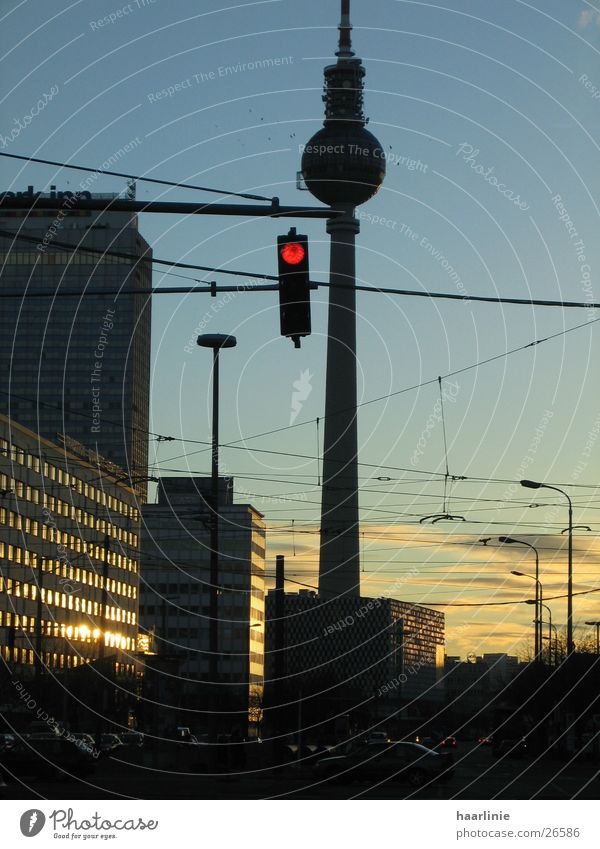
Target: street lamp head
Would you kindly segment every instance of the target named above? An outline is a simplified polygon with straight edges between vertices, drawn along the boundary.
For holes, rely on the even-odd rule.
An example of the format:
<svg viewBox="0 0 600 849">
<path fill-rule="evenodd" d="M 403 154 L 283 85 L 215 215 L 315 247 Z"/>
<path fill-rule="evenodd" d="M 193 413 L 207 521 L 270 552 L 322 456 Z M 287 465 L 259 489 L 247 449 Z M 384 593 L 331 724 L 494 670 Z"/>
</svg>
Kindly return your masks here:
<svg viewBox="0 0 600 849">
<path fill-rule="evenodd" d="M 542 487 L 545 485 L 542 483 L 533 481 L 525 479 L 520 481 L 521 486 L 526 488 L 537 489 Z"/>
<path fill-rule="evenodd" d="M 537 603 L 537 601 L 533 599 L 528 599 L 530 600 L 525 600 L 525 603 L 529 605 L 536 605 Z"/>
<path fill-rule="evenodd" d="M 585 624 L 588 625 L 593 626 L 600 627 L 600 621 L 586 621 Z"/>
<path fill-rule="evenodd" d="M 519 576 L 525 576 L 523 572 L 512 570 L 511 573 L 512 575 Z"/>
<path fill-rule="evenodd" d="M 500 543 L 504 543 L 509 544 L 519 542 L 513 538 L 505 536 L 501 536 L 498 538 Z"/>
<path fill-rule="evenodd" d="M 210 348 L 214 349 L 229 348 L 235 347 L 237 343 L 236 337 L 224 334 L 203 334 L 197 337 L 197 344 L 202 347 Z"/>
</svg>

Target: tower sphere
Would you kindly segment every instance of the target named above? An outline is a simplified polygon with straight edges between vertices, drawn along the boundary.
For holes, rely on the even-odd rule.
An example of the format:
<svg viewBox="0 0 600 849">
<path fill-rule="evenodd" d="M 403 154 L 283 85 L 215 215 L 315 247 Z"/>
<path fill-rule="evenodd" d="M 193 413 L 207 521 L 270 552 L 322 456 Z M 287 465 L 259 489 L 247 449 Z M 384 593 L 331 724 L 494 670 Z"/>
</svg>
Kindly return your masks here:
<svg viewBox="0 0 600 849">
<path fill-rule="evenodd" d="M 385 153 L 376 137 L 355 121 L 329 122 L 313 136 L 305 146 L 301 162 L 302 175 L 309 191 L 319 200 L 331 206 L 339 202 L 356 206 L 365 202 L 375 195 L 384 180 L 386 168 Z"/>
</svg>

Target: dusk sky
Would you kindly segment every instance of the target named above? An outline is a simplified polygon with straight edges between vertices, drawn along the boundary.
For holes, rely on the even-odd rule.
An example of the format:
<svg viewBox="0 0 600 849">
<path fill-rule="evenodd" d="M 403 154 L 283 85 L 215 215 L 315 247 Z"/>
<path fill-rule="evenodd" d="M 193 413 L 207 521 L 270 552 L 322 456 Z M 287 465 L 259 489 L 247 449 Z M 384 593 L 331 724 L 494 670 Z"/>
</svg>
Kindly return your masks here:
<svg viewBox="0 0 600 849">
<path fill-rule="evenodd" d="M 445 605 L 448 654 L 518 653 L 533 635 L 532 608 L 524 604 L 480 605 L 533 598 L 533 581 L 509 575 L 511 569 L 532 572 L 533 556 L 525 547 L 499 545 L 498 535 L 510 535 L 539 546 L 545 598 L 566 593 L 566 500 L 550 490 L 527 490 L 514 483 L 524 477 L 565 487 L 574 501 L 575 534 L 575 593 L 598 588 L 600 402 L 592 365 L 598 361 L 598 310 L 463 302 L 361 292 L 358 297 L 359 401 L 359 423 L 364 595 L 388 595 L 420 603 Z M 353 47 L 366 66 L 365 111 L 387 157 L 387 177 L 378 195 L 358 210 L 357 273 L 360 284 L 453 294 L 599 302 L 600 11 L 591 3 L 568 0 L 426 3 L 403 0 L 352 2 Z M 340 2 L 273 0 L 239 3 L 150 0 L 82 0 L 49 4 L 0 0 L 0 32 L 4 94 L 0 102 L 0 151 L 97 168 L 128 143 L 132 149 L 114 165 L 117 171 L 223 189 L 223 196 L 138 182 L 137 200 L 228 200 L 228 190 L 279 197 L 283 204 L 319 205 L 295 185 L 302 147 L 323 122 L 323 66 L 334 59 Z M 210 474 L 210 454 L 201 443 L 210 440 L 210 354 L 194 345 L 199 332 L 233 333 L 239 346 L 222 354 L 222 442 L 238 446 L 222 449 L 222 472 L 235 477 L 238 496 L 266 513 L 269 575 L 277 553 L 285 553 L 290 590 L 317 582 L 320 489 L 318 483 L 324 401 L 327 289 L 312 294 L 313 333 L 298 350 L 280 335 L 277 293 L 156 296 L 153 303 L 153 372 L 151 432 L 182 440 L 150 445 L 155 474 Z M 141 215 L 140 231 L 160 258 L 264 274 L 276 274 L 276 237 L 293 225 L 310 237 L 311 279 L 327 281 L 329 259 L 324 220 Z M 2 190 L 76 189 L 86 174 L 0 158 Z M 450 502 L 443 505 L 445 458 L 437 376 L 442 376 L 449 475 L 468 478 L 449 482 Z M 599 595 L 575 596 L 574 624 L 598 617 Z M 125 179 L 100 175 L 92 191 L 124 192 Z M 27 127 L 18 122 L 54 85 L 58 89 Z M 444 511 L 468 520 L 419 525 L 420 518 Z M 566 622 L 565 597 L 549 602 L 556 625 Z M 185 280 L 154 270 L 154 286 L 185 285 Z M 179 272 L 190 279 L 236 282 L 226 275 Z"/>
</svg>

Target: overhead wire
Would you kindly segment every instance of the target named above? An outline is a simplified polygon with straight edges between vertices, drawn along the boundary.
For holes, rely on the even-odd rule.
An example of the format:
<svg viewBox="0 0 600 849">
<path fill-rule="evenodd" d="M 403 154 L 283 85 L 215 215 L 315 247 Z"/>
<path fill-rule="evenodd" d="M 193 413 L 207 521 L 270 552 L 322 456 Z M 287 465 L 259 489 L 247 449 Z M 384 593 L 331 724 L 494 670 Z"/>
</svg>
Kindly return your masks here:
<svg viewBox="0 0 600 849">
<path fill-rule="evenodd" d="M 522 351 L 589 326 L 600 320 L 596 318 L 570 327 L 542 338 L 511 349 L 441 375 L 442 380 L 480 367 Z M 356 405 L 357 409 L 426 387 L 438 382 L 440 375 L 369 400 L 361 402 Z M 240 443 L 286 431 L 314 423 L 315 419 L 310 419 L 273 429 L 225 443 L 219 447 L 235 447 Z M 420 470 L 414 468 L 387 466 L 389 465 L 359 463 L 359 465 L 390 470 L 420 473 Z M 165 459 L 166 462 L 201 453 L 210 449 L 203 449 L 202 451 L 192 452 Z M 203 441 L 178 437 L 175 441 L 192 444 L 209 444 Z M 431 471 L 421 472 L 442 477 L 444 473 Z M 336 415 L 349 410 L 347 408 L 328 415 Z M 509 480 L 493 479 L 499 482 L 511 483 L 515 481 Z M 471 476 L 470 480 L 480 480 Z M 320 421 L 327 417 L 321 416 Z"/>
<path fill-rule="evenodd" d="M 185 263 L 179 261 L 158 259 L 148 254 L 135 254 L 80 245 L 53 240 L 51 246 L 70 249 L 74 252 L 130 260 L 136 263 L 145 263 L 183 269 L 194 270 L 251 278 L 278 281 L 276 276 L 258 273 Z M 120 287 L 114 290 L 103 290 L 91 292 L 84 290 L 70 292 L 66 294 L 86 296 L 120 293 L 152 294 L 169 293 L 178 293 L 173 290 L 161 290 L 154 287 L 150 290 L 144 290 L 140 288 L 132 290 L 125 290 Z M 39 244 L 39 238 L 11 231 L 0 229 L 0 238 L 12 238 L 17 241 Z M 36 293 L 40 296 L 52 297 L 56 294 L 60 295 L 60 291 Z M 32 293 L 21 292 L 21 297 L 31 297 Z M 193 278 L 182 275 L 174 275 L 189 280 Z M 0 296 L 7 296 L 6 293 L 0 292 Z M 207 293 L 211 293 L 211 289 L 205 289 Z M 20 293 L 16 293 L 10 297 L 16 297 Z M 193 279 L 197 282 L 207 282 L 198 280 Z"/>
<path fill-rule="evenodd" d="M 574 308 L 587 310 L 600 308 L 600 302 L 586 301 L 563 301 L 531 298 L 527 299 L 496 296 L 463 295 L 455 293 L 433 292 L 370 286 L 352 283 L 319 281 L 311 281 L 310 288 L 352 288 L 356 290 L 369 293 L 393 295 L 404 297 L 421 297 L 433 300 L 455 300 L 468 303 L 475 302 L 527 306 L 539 306 L 565 309 Z M 236 275 L 251 278 L 278 281 L 277 276 L 241 271 L 233 271 L 216 267 L 209 267 L 168 260 L 159 260 L 146 255 L 129 254 L 100 249 L 87 248 L 86 246 L 53 241 L 52 245 L 78 252 L 99 254 L 103 257 L 113 256 L 128 259 L 136 262 L 145 262 L 189 269 Z M 58 291 L 52 294 L 46 291 L 22 293 L 0 293 L 0 297 L 20 297 L 87 296 L 105 294 L 210 294 L 233 291 L 231 287 L 215 286 L 211 290 L 184 287 L 139 289 L 126 289 L 122 288 L 112 291 Z M 18 241 L 39 241 L 32 237 L 25 236 L 13 231 L 1 230 L 0 236 Z M 266 287 L 246 286 L 234 289 L 241 292 L 264 291 L 274 291 L 279 287 L 275 285 Z"/>
<path fill-rule="evenodd" d="M 178 187 L 223 195 L 236 196 L 241 198 L 271 202 L 273 199 L 264 196 L 218 189 L 213 187 L 200 186 L 187 183 L 147 177 L 93 167 L 76 165 L 35 157 L 4 152 L 0 152 L 0 156 L 33 163 L 50 165 L 65 169 L 96 173 L 102 175 L 115 176 L 138 182 L 145 182 L 174 187 Z"/>
</svg>

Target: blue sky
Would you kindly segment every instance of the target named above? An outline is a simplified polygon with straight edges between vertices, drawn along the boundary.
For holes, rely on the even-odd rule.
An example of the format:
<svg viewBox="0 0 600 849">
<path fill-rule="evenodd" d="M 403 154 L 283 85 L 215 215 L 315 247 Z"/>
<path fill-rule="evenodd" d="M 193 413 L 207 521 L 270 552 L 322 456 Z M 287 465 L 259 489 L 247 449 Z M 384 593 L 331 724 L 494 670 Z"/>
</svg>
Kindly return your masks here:
<svg viewBox="0 0 600 849">
<path fill-rule="evenodd" d="M 352 3 L 353 45 L 367 67 L 365 111 L 389 158 L 386 181 L 378 195 L 363 207 L 356 272 L 363 284 L 455 293 L 598 301 L 600 168 L 600 13 L 591 3 L 537 2 L 356 2 Z M 474 304 L 363 294 L 358 295 L 359 397 L 364 401 L 414 386 L 578 325 L 588 326 L 457 375 L 444 383 L 450 473 L 484 479 L 454 483 L 452 510 L 478 522 L 417 527 L 419 517 L 441 510 L 444 455 L 440 422 L 428 428 L 439 393 L 436 382 L 362 408 L 359 417 L 364 542 L 365 593 L 393 592 L 408 601 L 479 602 L 528 598 L 527 581 L 507 576 L 511 568 L 524 569 L 517 547 L 493 550 L 472 545 L 481 537 L 508 533 L 540 544 L 547 596 L 564 593 L 564 538 L 558 537 L 567 510 L 527 507 L 531 503 L 562 503 L 551 492 L 532 494 L 505 483 L 523 475 L 564 485 L 597 483 L 600 404 L 591 365 L 598 357 L 593 311 Z M 281 0 L 249 3 L 80 1 L 43 7 L 31 2 L 0 2 L 2 70 L 6 93 L 0 105 L 0 133 L 4 137 L 53 84 L 59 93 L 3 150 L 96 167 L 134 138 L 140 141 L 119 163 L 118 170 L 312 204 L 310 194 L 296 191 L 299 149 L 322 124 L 322 67 L 333 58 L 340 3 Z M 236 334 L 239 346 L 223 356 L 222 439 L 228 442 L 289 425 L 295 380 L 309 381 L 297 423 L 310 423 L 248 442 L 248 447 L 304 455 L 317 455 L 316 417 L 323 415 L 326 289 L 313 294 L 313 334 L 298 351 L 278 335 L 278 306 L 275 294 L 241 294 L 232 298 L 160 296 L 153 305 L 153 397 L 151 430 L 202 441 L 210 437 L 209 362 L 200 349 L 184 350 L 198 328 Z M 297 581 L 315 582 L 319 498 L 317 460 L 224 449 L 222 466 L 265 514 L 271 531 L 268 558 L 283 550 Z M 311 277 L 327 280 L 328 242 L 323 221 L 276 222 L 269 219 L 145 217 L 139 227 L 158 257 L 274 274 L 276 236 L 293 223 L 311 239 Z M 531 608 L 446 608 L 450 653 L 516 650 L 530 629 Z M 577 521 L 592 527 L 577 538 L 576 591 L 597 586 L 597 512 L 593 489 L 572 487 Z M 75 188 L 81 177 L 72 172 L 5 161 L 0 161 L 3 188 Z M 208 455 L 170 442 L 158 448 L 163 468 L 209 472 Z M 196 192 L 138 184 L 138 199 L 210 199 Z M 575 621 L 597 616 L 594 593 L 576 599 Z M 98 191 L 121 191 L 124 181 L 104 175 L 96 184 Z M 186 282 L 155 271 L 155 286 Z M 555 600 L 552 614 L 564 623 L 565 600 Z"/>
</svg>

